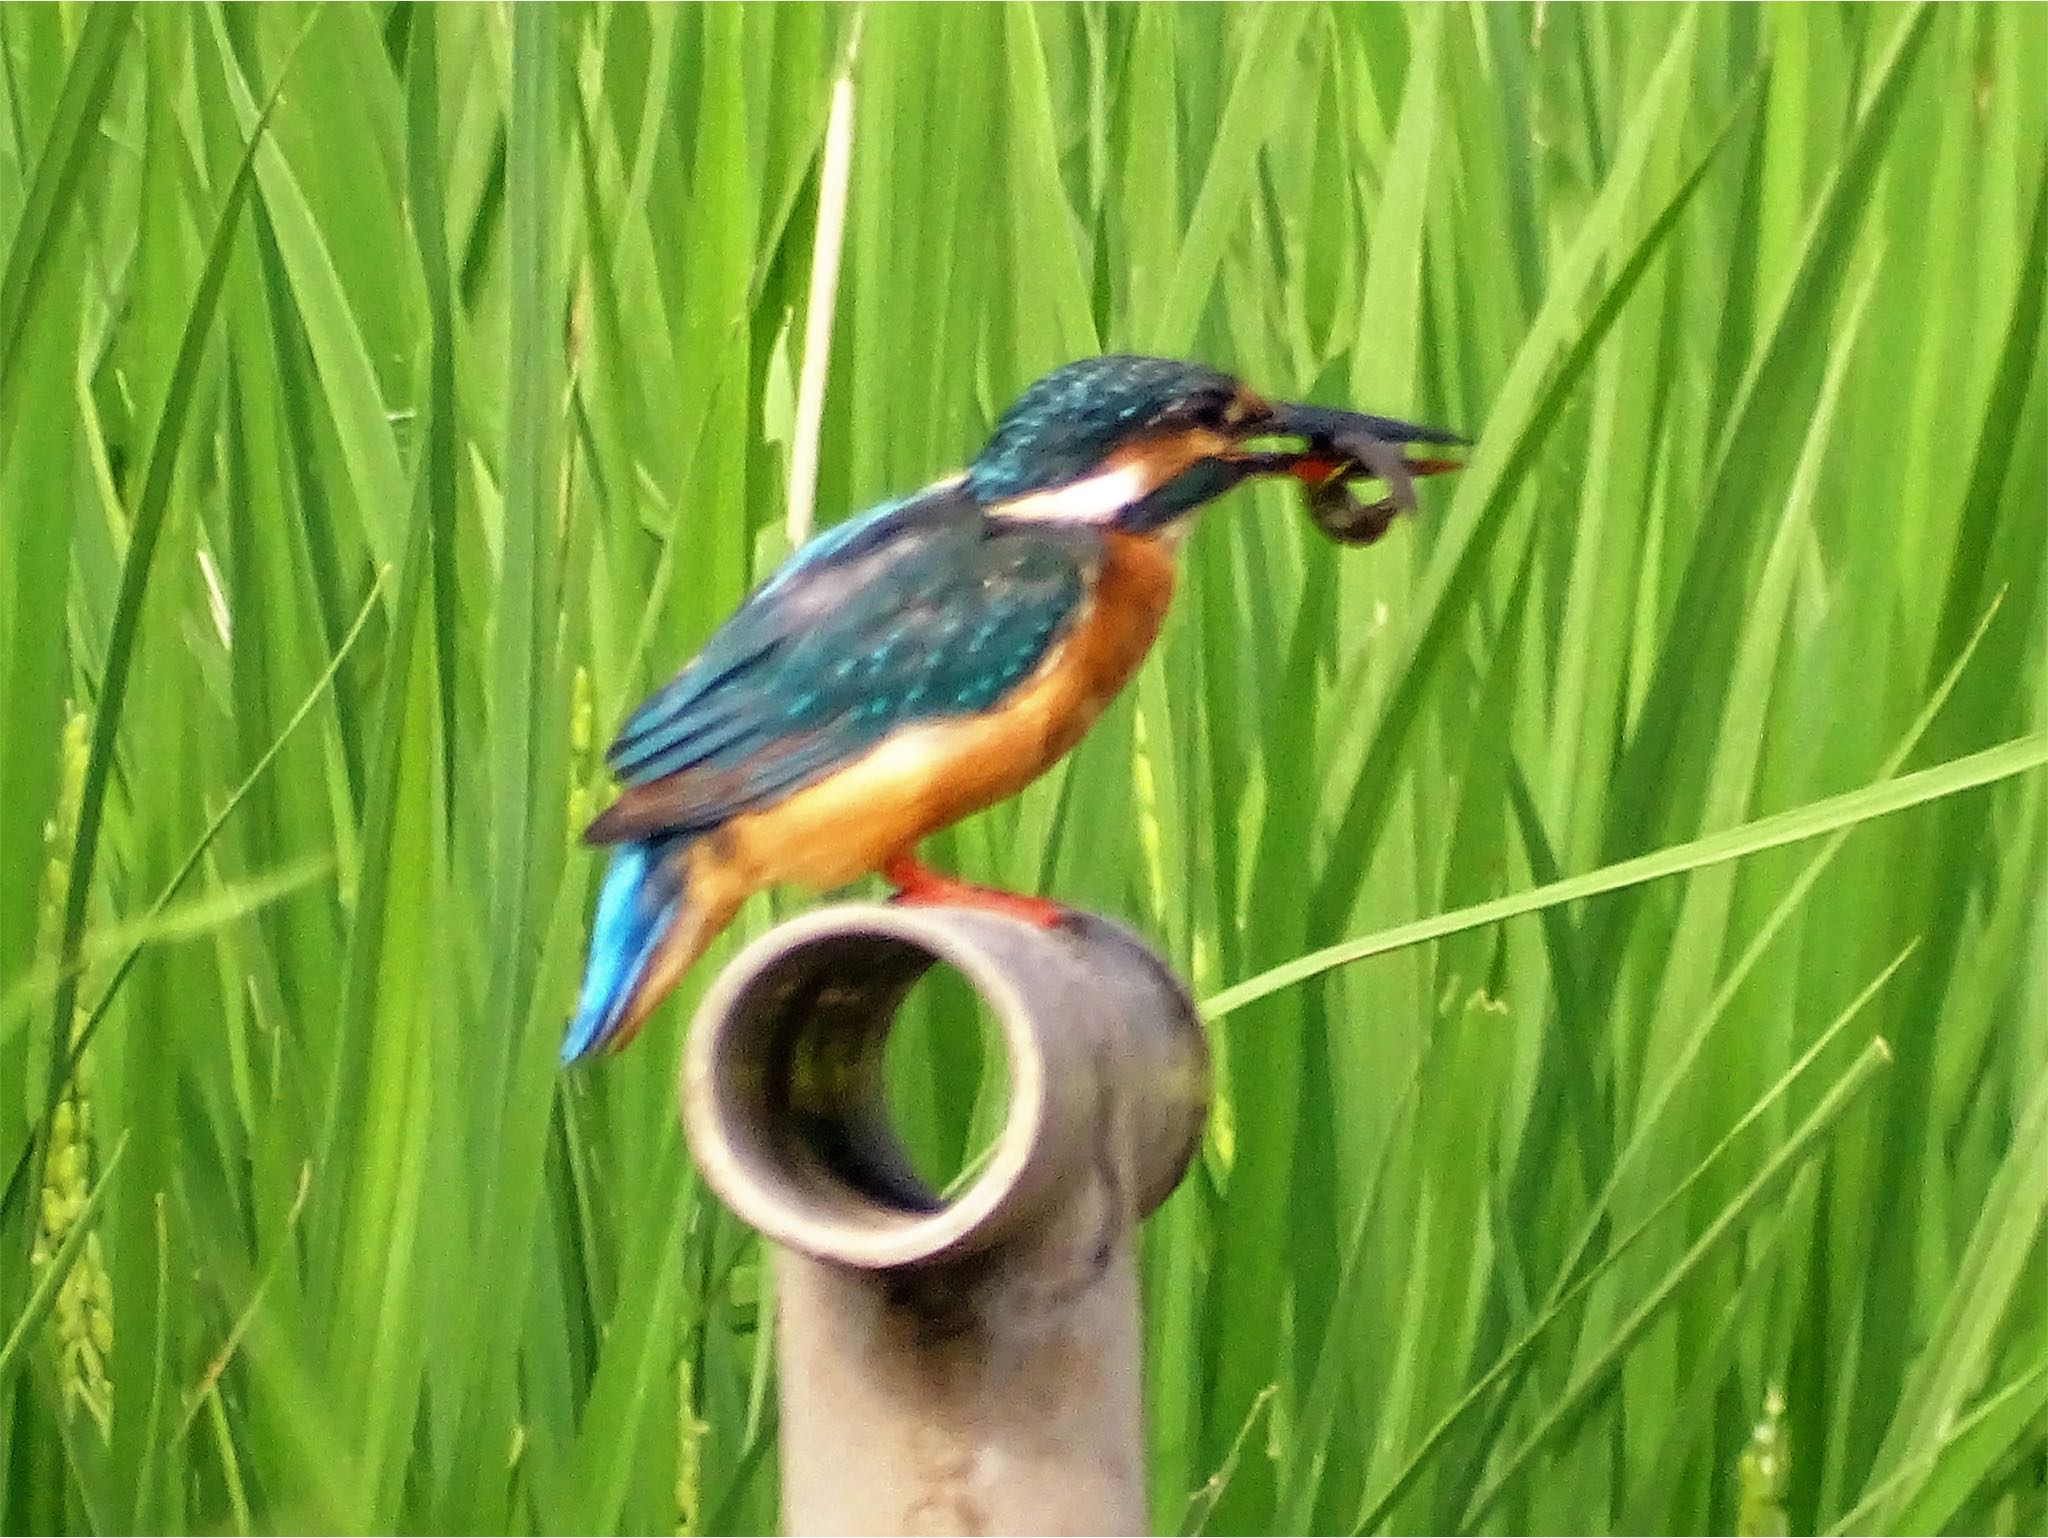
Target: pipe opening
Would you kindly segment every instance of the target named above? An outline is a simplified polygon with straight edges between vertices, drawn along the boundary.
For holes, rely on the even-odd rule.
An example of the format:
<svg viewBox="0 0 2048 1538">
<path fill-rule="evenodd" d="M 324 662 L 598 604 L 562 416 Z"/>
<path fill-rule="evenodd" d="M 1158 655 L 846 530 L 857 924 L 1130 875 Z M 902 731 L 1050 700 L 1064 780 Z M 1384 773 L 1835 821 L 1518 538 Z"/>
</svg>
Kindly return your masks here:
<svg viewBox="0 0 2048 1538">
<path fill-rule="evenodd" d="M 840 1210 L 873 1205 L 909 1216 L 938 1211 L 940 1196 L 921 1175 L 891 1125 L 886 1086 L 887 1047 L 897 1011 L 936 958 L 905 940 L 827 939 L 787 957 L 758 980 L 752 1015 L 756 1028 L 733 1038 L 740 1058 L 724 1078 L 720 1097 L 728 1128 L 741 1134 L 780 1180 L 802 1190 L 809 1202 Z"/>
<path fill-rule="evenodd" d="M 966 1083 L 969 1105 L 985 1076 L 962 1063 L 985 1057 L 998 1065 L 1005 1090 L 1013 1076 L 1015 1043 L 985 994 L 995 981 L 975 977 L 914 937 L 870 933 L 824 934 L 784 952 L 751 977 L 732 1003 L 720 1066 L 709 1082 L 720 1136 L 757 1197 L 781 1216 L 786 1234 L 810 1234 L 819 1248 L 849 1259 L 902 1247 L 919 1248 L 935 1227 L 967 1226 L 975 1186 L 994 1159 L 968 1163 L 966 1108 L 934 1116 L 942 1088 Z M 1015 1109 L 1004 1092 L 977 1114 L 992 1149 L 1001 1142 Z M 778 1227 L 768 1210 L 751 1214 L 763 1226 Z"/>
<path fill-rule="evenodd" d="M 965 975 L 941 960 L 913 984 L 885 1036 L 883 1075 L 887 1122 L 916 1174 L 928 1189 L 949 1200 L 970 1182 L 991 1156 L 1008 1114 L 1009 1088 L 1006 1045 L 1000 1028 Z"/>
<path fill-rule="evenodd" d="M 778 1242 L 834 1263 L 869 1269 L 944 1264 L 996 1247 L 1101 1181 L 1108 1149 L 1130 1159 L 1130 1180 L 1105 1198 L 1147 1212 L 1172 1188 L 1197 1142 L 1207 1082 L 1203 1036 L 1185 992 L 1151 953 L 1115 927 L 1085 916 L 1054 932 L 1002 916 L 964 910 L 848 907 L 816 911 L 761 938 L 732 963 L 703 1001 L 685 1051 L 681 1090 L 691 1147 L 704 1178 L 740 1217 Z"/>
</svg>

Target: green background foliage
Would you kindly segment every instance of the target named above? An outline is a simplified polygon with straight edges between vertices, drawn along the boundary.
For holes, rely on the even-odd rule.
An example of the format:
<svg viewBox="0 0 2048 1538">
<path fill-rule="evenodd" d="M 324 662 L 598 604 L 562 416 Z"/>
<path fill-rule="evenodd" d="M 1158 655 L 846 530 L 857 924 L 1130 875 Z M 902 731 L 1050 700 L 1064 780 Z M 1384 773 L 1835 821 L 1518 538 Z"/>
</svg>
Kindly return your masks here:
<svg viewBox="0 0 2048 1538">
<path fill-rule="evenodd" d="M 2048 901 L 2047 13 L 2027 7 L 150 7 L 0 7 L 0 1267 L 0 1529 L 773 1529 L 772 1316 L 758 1251 L 691 1173 L 672 1112 L 680 1020 L 714 965 L 773 916 L 753 908 L 631 1053 L 585 1072 L 556 1070 L 596 862 L 574 842 L 611 728 L 784 552 L 832 91 L 858 30 L 845 236 L 817 462 L 821 522 L 959 465 L 1009 396 L 1049 364 L 1110 347 L 1204 357 L 1275 393 L 1448 421 L 1475 434 L 1471 466 L 1370 553 L 1324 543 L 1280 488 L 1208 512 L 1158 655 L 1065 767 L 934 851 L 968 873 L 1124 915 L 1157 940 L 1208 1002 L 1221 1084 L 1198 1168 L 1145 1233 L 1150 1480 L 1160 1530 L 2006 1530 L 2048 1525 Z M 994 1112 L 981 1057 L 922 1022 L 894 1053 L 905 1137 L 950 1165 Z"/>
</svg>

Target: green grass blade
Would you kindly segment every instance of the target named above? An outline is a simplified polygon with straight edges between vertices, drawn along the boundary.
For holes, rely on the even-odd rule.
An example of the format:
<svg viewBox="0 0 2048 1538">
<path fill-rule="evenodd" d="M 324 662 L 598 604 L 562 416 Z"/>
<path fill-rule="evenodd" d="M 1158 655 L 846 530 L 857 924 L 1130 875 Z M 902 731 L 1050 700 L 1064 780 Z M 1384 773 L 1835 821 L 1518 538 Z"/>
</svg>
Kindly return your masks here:
<svg viewBox="0 0 2048 1538">
<path fill-rule="evenodd" d="M 1899 119 L 1901 99 L 1935 18 L 1932 8 L 1922 4 L 1901 24 L 1882 60 L 1850 143 L 1811 220 L 1795 274 L 1780 308 L 1760 340 L 1715 451 L 1699 546 L 1689 554 L 1667 632 L 1680 641 L 1661 650 L 1632 742 L 1617 772 L 1606 853 L 1614 855 L 1625 832 L 1657 826 L 1656 811 L 1675 804 L 1672 757 L 1682 711 L 1709 707 L 1714 697 L 1702 690 L 1700 660 L 1729 621 L 1713 599 L 1742 567 L 1746 543 L 1755 537 L 1759 522 L 1745 514 L 1759 503 L 1761 479 L 1776 461 L 1803 412 L 1789 407 L 1804 376 L 1818 369 L 1826 328 L 1822 323 L 1847 275 L 1849 250 L 1863 225 L 1869 190 Z"/>
<path fill-rule="evenodd" d="M 1465 1521 L 1477 1524 L 1547 1448 L 1570 1433 L 1608 1386 L 1631 1345 L 1658 1320 L 1709 1257 L 1734 1234 L 1788 1178 L 1825 1149 L 1825 1140 L 1836 1124 L 1890 1061 L 1889 1050 L 1880 1038 L 1871 1042 L 1821 1099 L 1810 1116 L 1745 1187 L 1739 1197 L 1708 1224 L 1680 1262 L 1578 1372 L 1562 1397 L 1548 1409 L 1533 1432 L 1502 1461 L 1500 1468 L 1473 1496 Z"/>
<path fill-rule="evenodd" d="M 68 67 L 55 112 L 0 270 L 0 441 L 10 441 L 14 391 L 24 376 L 20 356 L 24 335 L 48 270 L 55 244 L 73 207 L 101 119 L 106 113 L 135 8 L 131 0 L 114 0 L 87 13 Z"/>
<path fill-rule="evenodd" d="M 1573 333 L 1569 324 L 1598 262 L 1616 239 L 1641 166 L 1660 127 L 1659 111 L 1668 108 L 1668 84 L 1684 58 L 1691 34 L 1688 27 L 1674 36 L 1597 208 L 1560 272 L 1488 416 L 1433 555 L 1418 608 L 1422 617 L 1395 668 L 1395 684 L 1369 735 L 1367 751 L 1331 841 L 1332 850 L 1318 876 L 1314 909 L 1323 928 L 1341 920 L 1372 854 L 1394 777 L 1395 759 L 1421 706 L 1423 692 L 1480 577 L 1483 562 L 1529 476 L 1536 452 L 1561 420 L 1565 403 L 1652 260 L 1664 246 L 1741 117 L 1741 106 L 1732 113 L 1699 161 L 1633 245 L 1594 305 L 1589 320 Z"/>
<path fill-rule="evenodd" d="M 2011 1133 L 2011 1147 L 1992 1182 L 1935 1327 L 1902 1394 L 1897 1418 L 1879 1453 L 1873 1484 L 1883 1484 L 1899 1467 L 1934 1462 L 1985 1375 L 2001 1328 L 2017 1308 L 2038 1299 L 2040 1277 L 2036 1269 L 2043 1234 L 2048 1228 L 2048 1125 L 2048 1081 L 2042 1082 L 2018 1117 Z M 1896 1506 L 1874 1525 L 1891 1528 Z"/>
<path fill-rule="evenodd" d="M 1518 1371 L 1546 1332 L 1557 1324 L 1692 1192 L 1750 1132 L 1772 1112 L 1834 1044 L 1907 959 L 1910 947 L 1867 984 L 1753 1106 L 1720 1137 L 1706 1155 L 1571 1285 L 1558 1288 L 1509 1349 L 1471 1383 L 1424 1437 L 1386 1489 L 1367 1504 L 1354 1532 L 1378 1530 L 1461 1423 L 1483 1405 L 1489 1395 Z"/>
<path fill-rule="evenodd" d="M 2043 1414 L 2048 1412 L 2048 1358 L 1954 1421 L 1937 1441 L 1906 1460 L 1878 1482 L 1827 1531 L 1832 1535 L 1873 1531 L 1932 1532 L 1946 1529 L 1958 1504 L 1976 1486 L 1992 1464 L 2038 1433 Z M 1893 1513 L 1890 1522 L 1879 1524 L 1874 1518 L 1889 1507 Z"/>
<path fill-rule="evenodd" d="M 1538 911 L 1546 907 L 1583 900 L 1793 844 L 2038 770 L 2048 763 L 2048 732 L 2009 742 L 1959 760 L 1904 775 L 1542 887 L 1407 924 L 1394 929 L 1321 949 L 1241 982 L 1201 1002 L 1204 1017 L 1218 1019 L 1271 994 L 1358 961 Z"/>
<path fill-rule="evenodd" d="M 191 301 L 160 415 L 153 432 L 141 493 L 136 503 L 93 720 L 93 730 L 79 803 L 78 831 L 67 878 L 58 955 L 59 978 L 51 1015 L 53 1041 L 67 1040 L 78 987 L 76 968 L 102 828 L 102 809 L 112 769 L 115 737 L 119 726 L 157 546 L 169 510 L 172 485 L 240 215 L 252 178 L 255 158 L 283 82 L 282 74 L 255 125 L 220 207 L 207 244 L 207 256 Z"/>
</svg>

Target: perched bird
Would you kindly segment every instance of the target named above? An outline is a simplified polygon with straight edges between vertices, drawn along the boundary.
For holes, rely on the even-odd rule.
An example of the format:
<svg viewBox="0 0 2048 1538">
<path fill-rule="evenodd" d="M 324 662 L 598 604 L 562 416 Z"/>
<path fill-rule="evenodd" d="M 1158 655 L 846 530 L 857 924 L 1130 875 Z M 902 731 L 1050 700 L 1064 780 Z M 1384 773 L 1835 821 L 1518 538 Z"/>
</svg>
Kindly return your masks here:
<svg viewBox="0 0 2048 1538">
<path fill-rule="evenodd" d="M 968 903 L 1051 925 L 1065 910 L 1041 900 L 973 886 L 928 870 L 914 855 L 920 839 L 1021 789 L 1069 751 L 1136 669 L 1156 637 L 1174 585 L 1174 551 L 1194 511 L 1252 476 L 1284 473 L 1302 482 L 1309 513 L 1333 539 L 1370 543 L 1413 498 L 1410 478 L 1458 467 L 1449 459 L 1407 459 L 1401 444 L 1461 444 L 1457 435 L 1417 424 L 1259 398 L 1229 375 L 1188 362 L 1110 355 L 1068 364 L 1037 381 L 1009 408 L 967 471 L 844 522 L 808 542 L 747 598 L 690 663 L 635 710 L 606 754 L 622 792 L 585 832 L 589 843 L 614 846 L 598 902 L 583 989 L 561 1053 L 565 1062 L 624 1044 L 752 893 L 783 882 L 824 890 L 879 871 L 905 902 Z M 1346 484 L 1362 477 L 1385 482 L 1384 498 L 1361 505 Z"/>
</svg>

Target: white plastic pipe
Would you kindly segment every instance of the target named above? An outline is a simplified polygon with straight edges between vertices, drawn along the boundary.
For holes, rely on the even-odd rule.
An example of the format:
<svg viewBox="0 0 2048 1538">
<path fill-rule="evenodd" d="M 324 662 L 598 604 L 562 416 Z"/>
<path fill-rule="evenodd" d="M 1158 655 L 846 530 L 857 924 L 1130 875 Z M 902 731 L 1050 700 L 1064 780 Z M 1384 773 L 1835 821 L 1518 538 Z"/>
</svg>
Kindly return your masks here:
<svg viewBox="0 0 2048 1538">
<path fill-rule="evenodd" d="M 1140 1533 L 1146 1531 L 1135 1224 L 1169 1195 L 1198 1147 L 1209 1087 L 1206 1043 L 1187 991 L 1154 955 L 1122 928 L 1083 914 L 1055 931 L 981 911 L 857 905 L 819 910 L 774 931 L 741 953 L 704 998 L 686 1047 L 681 1090 L 685 1131 L 704 1178 L 739 1216 L 775 1242 L 784 1530 L 793 1533 Z M 952 1201 L 943 1202 L 916 1176 L 887 1123 L 881 1068 L 886 1035 L 909 988 L 936 963 L 954 967 L 976 991 L 1002 1034 L 1011 1089 L 1007 1119 L 982 1170 Z"/>
</svg>

